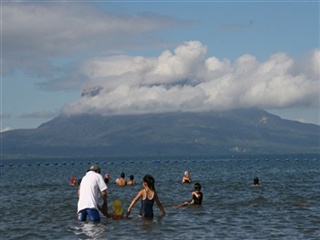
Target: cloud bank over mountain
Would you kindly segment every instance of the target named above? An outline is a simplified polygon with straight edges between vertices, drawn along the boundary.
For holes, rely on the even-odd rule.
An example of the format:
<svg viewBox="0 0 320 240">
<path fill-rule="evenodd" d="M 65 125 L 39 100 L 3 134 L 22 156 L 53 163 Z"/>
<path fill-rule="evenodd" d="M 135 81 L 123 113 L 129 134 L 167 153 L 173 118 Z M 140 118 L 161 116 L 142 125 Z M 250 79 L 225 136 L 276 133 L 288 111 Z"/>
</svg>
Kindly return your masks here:
<svg viewBox="0 0 320 240">
<path fill-rule="evenodd" d="M 302 8 L 290 3 L 241 3 L 241 8 L 235 7 L 238 3 L 199 3 L 160 2 L 149 4 L 135 2 L 43 1 L 4 1 L 2 5 L 2 65 L 0 70 L 3 77 L 2 113 L 3 129 L 36 127 L 62 112 L 69 114 L 78 113 L 98 113 L 103 115 L 148 113 L 182 111 L 207 111 L 243 107 L 256 107 L 265 109 L 285 118 L 319 124 L 319 78 L 319 24 L 316 3 L 308 3 Z"/>
<path fill-rule="evenodd" d="M 67 105 L 63 111 L 68 114 L 81 113 L 99 113 L 104 115 L 117 114 L 132 114 L 179 111 L 206 111 L 245 107 L 272 108 L 286 108 L 294 106 L 306 106 L 319 107 L 319 73 L 320 51 L 316 49 L 303 60 L 295 60 L 280 52 L 273 55 L 264 61 L 259 61 L 253 56 L 245 53 L 233 62 L 227 59 L 219 59 L 214 56 L 207 57 L 207 47 L 198 41 L 189 41 L 181 44 L 172 51 L 166 50 L 156 57 L 151 57 L 120 55 L 109 56 L 90 59 L 80 66 L 78 74 L 86 77 L 82 87 L 87 91 L 94 90 L 96 94 L 86 94 L 77 101 Z"/>
</svg>

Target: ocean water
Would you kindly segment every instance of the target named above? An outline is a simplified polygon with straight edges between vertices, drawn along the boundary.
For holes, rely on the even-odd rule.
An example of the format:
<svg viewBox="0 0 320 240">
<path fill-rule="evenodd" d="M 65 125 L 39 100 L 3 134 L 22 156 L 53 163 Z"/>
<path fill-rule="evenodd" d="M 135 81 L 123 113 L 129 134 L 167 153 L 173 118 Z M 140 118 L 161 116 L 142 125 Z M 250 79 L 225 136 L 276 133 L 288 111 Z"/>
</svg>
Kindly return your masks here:
<svg viewBox="0 0 320 240">
<path fill-rule="evenodd" d="M 2 160 L 0 168 L 1 172 L 0 206 L 1 214 L 0 239 L 145 239 L 320 239 L 320 156 L 315 155 L 281 156 L 202 157 L 138 158 L 73 159 L 52 159 Z M 110 173 L 111 181 L 107 190 L 109 203 L 116 199 L 122 200 L 125 211 L 131 201 L 141 188 L 142 177 L 146 174 L 154 175 L 156 189 L 167 214 L 163 216 L 155 203 L 153 220 L 145 220 L 138 217 L 140 201 L 134 206 L 129 219 L 117 220 L 108 219 L 103 216 L 100 223 L 81 222 L 77 221 L 77 186 L 68 185 L 71 177 L 81 178 L 91 164 L 99 164 L 103 173 Z M 202 206 L 192 206 L 181 208 L 173 207 L 191 198 L 193 184 L 180 184 L 185 169 L 189 171 L 193 182 L 201 183 L 204 196 Z M 117 187 L 114 182 L 121 172 L 125 173 L 127 178 L 133 173 L 137 184 L 133 186 Z M 261 187 L 251 187 L 252 181 L 255 176 L 259 176 Z"/>
</svg>

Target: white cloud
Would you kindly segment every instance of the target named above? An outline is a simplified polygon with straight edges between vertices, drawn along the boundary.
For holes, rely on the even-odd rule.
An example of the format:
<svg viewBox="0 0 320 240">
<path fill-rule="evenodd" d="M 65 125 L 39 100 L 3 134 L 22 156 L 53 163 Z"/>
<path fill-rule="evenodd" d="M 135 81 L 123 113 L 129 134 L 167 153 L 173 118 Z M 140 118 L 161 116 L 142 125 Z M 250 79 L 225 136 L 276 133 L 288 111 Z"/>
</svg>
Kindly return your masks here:
<svg viewBox="0 0 320 240">
<path fill-rule="evenodd" d="M 319 49 L 313 51 L 303 59 L 292 59 L 284 53 L 276 53 L 263 61 L 258 61 L 255 56 L 248 54 L 242 55 L 235 61 L 207 55 L 207 47 L 198 41 L 191 41 L 180 44 L 173 50 L 168 49 L 153 57 L 121 55 L 124 51 L 135 49 L 143 50 L 149 47 L 170 48 L 172 43 L 156 37 L 162 34 L 150 34 L 163 29 L 169 29 L 182 24 L 186 26 L 191 22 L 182 22 L 167 16 L 152 14 L 113 14 L 99 10 L 95 5 L 70 2 L 22 3 L 4 2 L 2 6 L 2 54 L 3 60 L 2 71 L 6 74 L 16 70 L 41 76 L 46 76 L 46 81 L 38 84 L 44 90 L 69 90 L 90 89 L 99 86 L 104 87 L 96 95 L 83 97 L 77 101 L 65 106 L 64 111 L 70 113 L 95 112 L 105 114 L 117 114 L 174 111 L 202 111 L 242 107 L 256 107 L 277 109 L 298 107 L 319 108 L 319 85 L 320 53 Z M 22 117 L 45 117 L 44 113 L 36 112 Z M 234 25 L 230 28 L 243 28 L 244 25 Z"/>
<path fill-rule="evenodd" d="M 102 11 L 90 3 L 58 2 L 52 3 L 48 2 L 42 3 L 31 2 L 25 3 L 17 3 L 7 2 L 2 4 L 2 41 L 3 51 L 2 56 L 4 57 L 3 66 L 3 73 L 9 73 L 17 69 L 36 74 L 48 76 L 53 71 L 52 61 L 61 58 L 78 56 L 83 57 L 87 55 L 92 56 L 131 49 L 149 47 L 147 46 L 163 45 L 163 41 L 147 36 L 151 31 L 174 27 L 181 24 L 181 22 L 170 17 L 156 14 L 138 14 L 134 15 L 124 14 L 113 14 Z"/>
<path fill-rule="evenodd" d="M 65 106 L 64 111 L 68 113 L 96 112 L 103 114 L 127 114 L 170 111 L 201 111 L 245 107 L 276 108 L 286 108 L 294 106 L 308 106 L 319 107 L 319 78 L 317 74 L 318 68 L 301 68 L 295 61 L 283 53 L 276 53 L 260 63 L 254 56 L 246 54 L 240 57 L 233 63 L 228 59 L 220 60 L 214 56 L 206 58 L 207 47 L 197 41 L 191 41 L 180 44 L 173 52 L 166 50 L 157 57 L 148 57 L 117 56 L 91 59 L 87 61 L 80 70 L 89 79 L 83 87 L 89 88 L 99 86 L 103 88 L 98 95 L 91 97 L 84 97 L 73 103 Z M 313 66 L 318 62 L 319 50 L 315 50 L 307 60 Z"/>
</svg>

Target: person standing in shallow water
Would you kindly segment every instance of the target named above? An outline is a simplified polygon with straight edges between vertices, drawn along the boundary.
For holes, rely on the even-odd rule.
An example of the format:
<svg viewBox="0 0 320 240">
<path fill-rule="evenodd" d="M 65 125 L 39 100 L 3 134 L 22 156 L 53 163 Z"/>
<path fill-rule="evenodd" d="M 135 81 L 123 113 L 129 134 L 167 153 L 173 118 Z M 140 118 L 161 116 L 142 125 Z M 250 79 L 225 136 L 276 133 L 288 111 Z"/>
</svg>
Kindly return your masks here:
<svg viewBox="0 0 320 240">
<path fill-rule="evenodd" d="M 104 211 L 107 213 L 108 212 L 107 199 L 107 187 L 105 183 L 103 178 L 100 173 L 101 172 L 99 167 L 93 164 L 87 171 L 86 175 L 83 177 L 78 190 L 78 194 L 79 198 L 78 203 L 78 221 L 86 221 L 88 215 L 91 221 L 96 222 L 100 222 L 100 217 L 98 209 L 99 209 L 98 203 L 100 196 L 103 200 Z"/>
<path fill-rule="evenodd" d="M 148 218 L 153 218 L 154 214 L 153 213 L 153 207 L 154 201 L 156 202 L 159 208 L 163 215 L 167 214 L 166 213 L 160 201 L 154 186 L 155 182 L 154 178 L 150 175 L 145 175 L 143 179 L 142 187 L 143 187 L 132 201 L 128 208 L 126 216 L 128 217 L 130 215 L 132 207 L 136 204 L 136 203 L 141 197 L 141 206 L 139 214 L 141 217 Z"/>
</svg>

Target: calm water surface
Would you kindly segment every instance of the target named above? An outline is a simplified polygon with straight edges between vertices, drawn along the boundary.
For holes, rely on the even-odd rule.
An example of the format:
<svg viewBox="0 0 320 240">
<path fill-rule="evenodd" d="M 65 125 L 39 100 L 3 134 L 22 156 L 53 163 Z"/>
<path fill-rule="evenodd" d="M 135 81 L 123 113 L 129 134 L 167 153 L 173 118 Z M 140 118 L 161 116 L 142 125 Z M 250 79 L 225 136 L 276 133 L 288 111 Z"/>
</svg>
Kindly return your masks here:
<svg viewBox="0 0 320 240">
<path fill-rule="evenodd" d="M 0 191 L 1 209 L 1 239 L 196 239 L 320 239 L 320 157 L 316 155 L 300 155 L 298 156 L 259 156 L 224 158 L 213 157 L 199 158 L 141 158 L 137 159 L 123 158 L 85 160 L 81 159 L 21 160 L 1 161 L 1 187 Z M 154 208 L 155 218 L 151 220 L 143 220 L 138 217 L 140 202 L 136 204 L 131 213 L 130 218 L 118 221 L 102 217 L 101 223 L 77 222 L 77 186 L 70 186 L 69 181 L 72 176 L 80 178 L 85 174 L 88 167 L 94 163 L 100 165 L 103 173 L 109 173 L 111 177 L 108 193 L 109 203 L 118 198 L 122 200 L 125 210 L 140 189 L 143 176 L 148 173 L 156 178 L 156 190 L 168 215 L 162 216 L 156 204 Z M 180 184 L 185 169 L 189 171 L 193 180 L 201 183 L 204 196 L 202 207 L 173 208 L 178 204 L 191 198 L 193 184 Z M 127 176 L 134 174 L 137 186 L 118 187 L 113 183 L 123 170 Z M 259 176 L 262 186 L 258 188 L 251 187 L 253 176 Z"/>
</svg>

